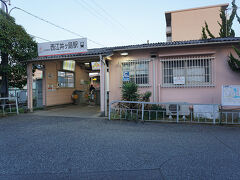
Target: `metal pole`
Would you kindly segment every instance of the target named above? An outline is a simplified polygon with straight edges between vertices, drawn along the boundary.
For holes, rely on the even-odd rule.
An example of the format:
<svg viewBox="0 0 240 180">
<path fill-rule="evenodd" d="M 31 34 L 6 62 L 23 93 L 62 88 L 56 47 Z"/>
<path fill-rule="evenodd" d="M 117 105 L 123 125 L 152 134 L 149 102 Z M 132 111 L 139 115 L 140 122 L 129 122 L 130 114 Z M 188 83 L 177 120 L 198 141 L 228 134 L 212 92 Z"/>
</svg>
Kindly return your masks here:
<svg viewBox="0 0 240 180">
<path fill-rule="evenodd" d="M 142 122 L 144 122 L 144 103 L 142 103 Z"/>
<path fill-rule="evenodd" d="M 15 98 L 16 108 L 17 114 L 19 114 L 18 103 L 17 97 Z"/>
<path fill-rule="evenodd" d="M 177 124 L 179 121 L 179 105 L 177 103 Z"/>
<path fill-rule="evenodd" d="M 2 11 L 7 13 L 8 15 L 8 8 L 6 2 L 4 0 L 0 0 L 1 2 L 1 7 Z M 5 9 L 4 7 L 5 5 Z"/>
</svg>

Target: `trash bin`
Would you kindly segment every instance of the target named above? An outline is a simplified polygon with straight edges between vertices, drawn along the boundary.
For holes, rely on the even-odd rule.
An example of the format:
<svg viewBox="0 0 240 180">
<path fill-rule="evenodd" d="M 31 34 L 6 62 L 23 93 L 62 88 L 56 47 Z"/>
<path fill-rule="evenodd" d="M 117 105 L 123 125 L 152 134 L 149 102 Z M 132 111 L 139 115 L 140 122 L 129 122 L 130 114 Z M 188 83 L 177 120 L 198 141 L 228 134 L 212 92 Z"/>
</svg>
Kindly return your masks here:
<svg viewBox="0 0 240 180">
<path fill-rule="evenodd" d="M 86 102 L 86 101 L 84 97 L 85 92 L 81 90 L 75 90 L 72 95 L 73 103 L 73 104 L 78 105 L 87 103 Z"/>
</svg>

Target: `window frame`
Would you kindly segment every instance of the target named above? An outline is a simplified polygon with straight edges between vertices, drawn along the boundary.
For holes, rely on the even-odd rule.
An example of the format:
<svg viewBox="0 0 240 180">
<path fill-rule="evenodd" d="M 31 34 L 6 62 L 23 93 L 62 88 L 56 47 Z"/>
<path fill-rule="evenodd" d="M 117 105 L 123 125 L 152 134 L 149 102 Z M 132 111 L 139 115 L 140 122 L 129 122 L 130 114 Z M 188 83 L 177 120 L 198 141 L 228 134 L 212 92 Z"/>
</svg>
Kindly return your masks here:
<svg viewBox="0 0 240 180">
<path fill-rule="evenodd" d="M 75 88 L 75 83 L 76 81 L 75 76 L 75 72 L 71 71 L 63 70 L 58 70 L 57 73 L 57 82 L 58 88 Z M 65 86 L 61 86 L 59 80 L 59 72 L 64 72 L 65 74 L 64 78 L 66 78 L 66 74 L 69 73 L 73 74 L 73 87 Z M 70 82 L 65 83 L 67 84 Z"/>
<path fill-rule="evenodd" d="M 133 82 L 134 82 L 140 87 L 149 87 L 150 85 L 150 59 L 137 59 L 135 60 L 126 60 L 121 62 L 121 79 L 122 83 Z M 124 64 L 128 64 L 129 68 L 129 81 L 123 81 L 123 72 L 125 72 L 124 69 Z M 139 65 L 143 64 L 144 65 L 142 66 L 147 65 L 147 68 L 143 67 L 143 68 L 136 69 L 137 65 L 141 64 Z M 131 65 L 135 66 L 134 67 L 134 69 L 132 69 Z M 141 71 L 145 73 L 143 73 L 141 75 Z M 146 81 L 146 83 L 141 83 L 142 82 L 143 82 Z M 131 79 L 131 76 L 135 76 L 133 77 Z M 139 84 L 137 81 L 141 82 Z M 141 77 L 136 77 L 139 76 Z M 132 71 L 133 70 L 135 71 Z M 131 80 L 132 79 L 134 80 Z"/>
<path fill-rule="evenodd" d="M 161 87 L 167 87 L 171 88 L 171 87 L 175 88 L 180 87 L 211 87 L 215 86 L 214 75 L 214 61 L 215 57 L 213 56 L 205 55 L 207 56 L 201 55 L 203 56 L 195 56 L 175 57 L 169 57 L 160 59 L 161 65 L 162 74 L 162 78 Z M 181 64 L 181 62 L 183 66 L 176 66 L 179 68 L 175 68 L 175 71 L 180 71 L 183 73 L 182 77 L 184 77 L 185 83 L 186 84 L 174 84 L 173 80 L 174 74 L 174 66 L 170 64 L 172 63 Z M 167 77 L 168 78 L 172 78 L 168 75 L 165 74 L 169 73 L 170 74 L 171 73 L 165 71 L 171 71 L 172 77 L 173 78 L 169 81 L 171 82 L 166 82 Z M 202 78 L 203 79 L 204 78 L 206 82 L 198 81 Z M 199 71 L 205 71 L 205 73 L 201 75 Z M 170 67 L 168 68 L 165 67 L 165 63 L 169 63 L 166 66 Z M 190 82 L 188 81 L 192 81 L 189 79 L 195 79 L 195 81 Z"/>
</svg>

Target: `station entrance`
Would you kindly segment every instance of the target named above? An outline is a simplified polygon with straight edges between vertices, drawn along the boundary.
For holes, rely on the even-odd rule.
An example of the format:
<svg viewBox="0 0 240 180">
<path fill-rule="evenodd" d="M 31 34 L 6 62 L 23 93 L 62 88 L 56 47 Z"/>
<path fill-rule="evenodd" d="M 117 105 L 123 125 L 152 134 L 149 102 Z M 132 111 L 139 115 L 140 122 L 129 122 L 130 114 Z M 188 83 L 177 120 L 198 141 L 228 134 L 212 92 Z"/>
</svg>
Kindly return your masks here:
<svg viewBox="0 0 240 180">
<path fill-rule="evenodd" d="M 68 116 L 76 117 L 85 116 L 94 117 L 107 115 L 108 93 L 108 70 L 106 56 L 98 55 L 93 56 L 70 57 L 58 58 L 45 58 L 33 60 L 28 65 L 28 108 L 33 112 L 33 93 L 32 82 L 33 80 L 32 67 L 39 67 L 43 73 L 41 83 L 42 84 L 37 87 L 42 89 L 41 93 L 42 99 L 42 106 L 47 109 L 37 113 L 42 114 Z"/>
</svg>

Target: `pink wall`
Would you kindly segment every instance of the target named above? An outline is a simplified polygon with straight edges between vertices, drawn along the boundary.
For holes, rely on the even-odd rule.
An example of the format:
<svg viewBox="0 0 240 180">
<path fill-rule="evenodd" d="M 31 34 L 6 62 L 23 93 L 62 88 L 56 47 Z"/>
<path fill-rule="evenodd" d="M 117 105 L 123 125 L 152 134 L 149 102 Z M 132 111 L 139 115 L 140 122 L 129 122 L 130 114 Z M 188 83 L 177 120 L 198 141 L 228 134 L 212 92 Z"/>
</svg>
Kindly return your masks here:
<svg viewBox="0 0 240 180">
<path fill-rule="evenodd" d="M 122 80 L 121 82 L 122 76 L 122 74 L 121 63 L 128 60 L 145 59 L 149 59 L 149 52 L 145 50 L 134 52 L 136 51 L 130 51 L 128 56 L 124 57 L 125 56 L 121 56 L 119 52 L 115 52 L 113 57 L 109 64 L 109 91 L 110 97 L 109 95 L 110 102 L 113 100 L 120 100 L 121 98 L 121 86 Z M 151 61 L 149 64 L 149 82 L 150 86 L 148 87 L 139 87 L 139 92 L 142 93 L 146 92 L 147 91 L 153 91 L 153 81 L 152 83 L 153 78 L 153 74 L 152 70 L 153 66 Z M 152 96 L 151 99 L 152 101 Z"/>
<path fill-rule="evenodd" d="M 130 56 L 124 57 L 120 56 L 120 52 L 115 52 L 113 57 L 109 64 L 110 82 L 110 102 L 113 100 L 121 100 L 121 62 L 126 60 L 149 59 L 151 52 L 156 52 L 159 56 L 155 59 L 156 63 L 155 69 L 156 71 L 156 89 L 155 87 L 156 94 L 155 101 L 166 102 L 178 102 L 201 103 L 221 103 L 221 89 L 222 85 L 236 85 L 240 84 L 240 79 L 238 74 L 232 71 L 229 67 L 227 63 L 228 56 L 230 52 L 234 52 L 231 46 L 215 45 L 207 45 L 209 46 L 187 47 L 179 47 L 165 48 L 142 50 L 136 50 L 128 51 Z M 212 54 L 215 58 L 213 61 L 213 77 L 215 82 L 213 87 L 204 87 L 182 88 L 169 88 L 159 87 L 162 83 L 162 74 L 160 58 L 165 57 L 189 55 L 205 55 L 207 54 Z M 150 87 L 139 88 L 140 92 L 150 91 L 153 92 L 153 63 L 151 60 L 149 69 Z M 153 102 L 153 94 L 151 100 Z"/>
</svg>

